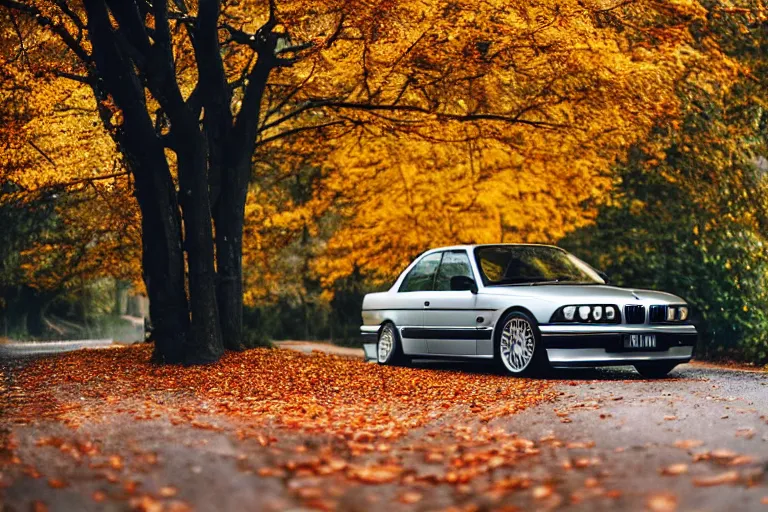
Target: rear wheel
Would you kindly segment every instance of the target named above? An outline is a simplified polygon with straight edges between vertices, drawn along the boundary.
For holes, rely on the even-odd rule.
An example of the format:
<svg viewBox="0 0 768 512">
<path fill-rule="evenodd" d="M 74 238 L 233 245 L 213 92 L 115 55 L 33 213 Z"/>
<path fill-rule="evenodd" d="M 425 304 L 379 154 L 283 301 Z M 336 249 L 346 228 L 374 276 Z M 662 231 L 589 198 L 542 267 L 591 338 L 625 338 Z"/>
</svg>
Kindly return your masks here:
<svg viewBox="0 0 768 512">
<path fill-rule="evenodd" d="M 652 379 L 665 378 L 677 365 L 677 363 L 659 362 L 655 363 L 646 363 L 633 365 L 638 373 L 645 378 Z"/>
<path fill-rule="evenodd" d="M 531 375 L 546 368 L 547 364 L 545 352 L 540 342 L 541 337 L 536 321 L 526 314 L 518 311 L 514 311 L 506 314 L 498 324 L 495 347 L 496 357 L 502 364 L 503 368 L 508 372 L 517 375 Z"/>
<path fill-rule="evenodd" d="M 377 360 L 379 364 L 386 365 L 391 365 L 404 364 L 406 361 L 402 351 L 399 335 L 395 326 L 391 323 L 387 323 L 382 326 L 379 332 L 377 343 Z"/>
</svg>

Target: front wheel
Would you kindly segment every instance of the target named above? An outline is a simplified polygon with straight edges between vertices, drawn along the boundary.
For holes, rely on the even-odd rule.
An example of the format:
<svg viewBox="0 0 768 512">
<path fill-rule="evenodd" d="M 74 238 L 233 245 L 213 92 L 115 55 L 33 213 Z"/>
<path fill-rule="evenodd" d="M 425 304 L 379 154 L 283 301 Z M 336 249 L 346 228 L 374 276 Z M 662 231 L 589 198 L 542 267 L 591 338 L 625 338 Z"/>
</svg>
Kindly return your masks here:
<svg viewBox="0 0 768 512">
<path fill-rule="evenodd" d="M 657 379 L 666 377 L 677 365 L 677 363 L 647 363 L 641 364 L 634 365 L 637 372 L 643 377 L 649 379 Z"/>
<path fill-rule="evenodd" d="M 506 371 L 516 375 L 530 375 L 545 369 L 547 365 L 545 352 L 540 342 L 541 337 L 536 321 L 523 312 L 514 311 L 506 314 L 498 325 L 496 336 L 496 356 Z"/>
</svg>

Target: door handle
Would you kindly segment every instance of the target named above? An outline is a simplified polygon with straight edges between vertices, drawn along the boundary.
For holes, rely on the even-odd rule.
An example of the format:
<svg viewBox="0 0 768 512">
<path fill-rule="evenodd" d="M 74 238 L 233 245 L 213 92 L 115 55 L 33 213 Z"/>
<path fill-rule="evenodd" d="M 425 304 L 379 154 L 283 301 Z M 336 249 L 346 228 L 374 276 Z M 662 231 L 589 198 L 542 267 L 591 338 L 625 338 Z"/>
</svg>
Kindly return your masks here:
<svg viewBox="0 0 768 512">
<path fill-rule="evenodd" d="M 429 301 L 425 301 L 424 304 L 425 307 L 429 307 L 430 303 Z"/>
</svg>

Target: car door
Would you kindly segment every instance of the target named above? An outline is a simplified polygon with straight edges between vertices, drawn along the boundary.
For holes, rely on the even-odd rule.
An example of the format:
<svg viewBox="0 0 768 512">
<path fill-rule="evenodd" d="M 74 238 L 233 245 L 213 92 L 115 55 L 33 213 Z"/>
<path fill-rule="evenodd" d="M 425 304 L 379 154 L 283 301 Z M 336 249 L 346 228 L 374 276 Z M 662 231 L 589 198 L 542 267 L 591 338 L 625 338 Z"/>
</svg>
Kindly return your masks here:
<svg viewBox="0 0 768 512">
<path fill-rule="evenodd" d="M 429 297 L 433 289 L 435 277 L 443 254 L 438 252 L 425 255 L 416 263 L 403 280 L 394 298 L 392 313 L 400 333 L 404 354 L 428 354 L 427 342 L 422 332 L 424 321 L 424 304 L 429 301 Z"/>
<path fill-rule="evenodd" d="M 427 347 L 430 354 L 443 355 L 477 355 L 477 320 L 476 307 L 477 295 L 469 290 L 451 290 L 451 278 L 455 276 L 465 276 L 474 279 L 468 254 L 465 250 L 443 251 L 441 262 L 435 277 L 433 290 L 426 295 L 424 305 L 424 334 L 427 339 Z"/>
</svg>

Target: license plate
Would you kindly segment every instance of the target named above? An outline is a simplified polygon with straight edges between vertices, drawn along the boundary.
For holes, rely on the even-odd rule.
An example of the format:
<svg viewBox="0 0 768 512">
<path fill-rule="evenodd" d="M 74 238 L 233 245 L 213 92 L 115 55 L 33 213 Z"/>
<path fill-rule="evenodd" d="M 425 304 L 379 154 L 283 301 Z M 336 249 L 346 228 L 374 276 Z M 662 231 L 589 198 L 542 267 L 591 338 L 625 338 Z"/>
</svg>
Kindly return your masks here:
<svg viewBox="0 0 768 512">
<path fill-rule="evenodd" d="M 623 345 L 625 349 L 649 349 L 656 348 L 656 334 L 629 334 L 624 336 Z"/>
</svg>

